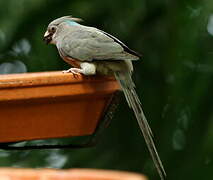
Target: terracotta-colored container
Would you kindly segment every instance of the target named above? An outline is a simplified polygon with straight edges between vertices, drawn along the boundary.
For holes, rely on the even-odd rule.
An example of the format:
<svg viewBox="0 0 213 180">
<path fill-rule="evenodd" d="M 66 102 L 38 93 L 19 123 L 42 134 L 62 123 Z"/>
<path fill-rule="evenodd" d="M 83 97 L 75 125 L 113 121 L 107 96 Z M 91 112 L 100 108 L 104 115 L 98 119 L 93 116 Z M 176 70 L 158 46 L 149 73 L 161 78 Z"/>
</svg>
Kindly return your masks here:
<svg viewBox="0 0 213 180">
<path fill-rule="evenodd" d="M 1 168 L 0 171 L 0 179 L 3 180 L 146 180 L 148 179 L 144 176 L 140 174 L 128 172 L 118 171 L 107 170 L 87 169 L 77 169 L 63 170 L 43 169 L 25 169 L 5 168 Z"/>
<path fill-rule="evenodd" d="M 61 72 L 45 72 L 43 73 L 31 73 L 7 75 L 0 75 L 0 142 L 14 142 L 18 141 L 39 139 L 54 138 L 88 135 L 93 133 L 99 120 L 102 118 L 106 108 L 110 102 L 114 93 L 119 90 L 119 86 L 113 77 L 100 77 L 96 76 L 84 77 L 80 75 L 74 76 L 71 74 L 64 74 Z"/>
</svg>

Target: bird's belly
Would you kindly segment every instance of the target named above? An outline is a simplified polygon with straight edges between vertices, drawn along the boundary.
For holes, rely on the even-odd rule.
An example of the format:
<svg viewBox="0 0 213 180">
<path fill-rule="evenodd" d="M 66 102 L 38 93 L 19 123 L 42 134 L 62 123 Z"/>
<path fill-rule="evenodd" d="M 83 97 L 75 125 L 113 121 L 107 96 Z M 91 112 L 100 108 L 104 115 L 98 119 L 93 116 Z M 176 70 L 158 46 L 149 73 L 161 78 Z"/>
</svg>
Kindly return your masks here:
<svg viewBox="0 0 213 180">
<path fill-rule="evenodd" d="M 72 66 L 78 68 L 80 68 L 80 62 L 78 60 L 68 57 L 63 57 L 63 60 Z"/>
</svg>

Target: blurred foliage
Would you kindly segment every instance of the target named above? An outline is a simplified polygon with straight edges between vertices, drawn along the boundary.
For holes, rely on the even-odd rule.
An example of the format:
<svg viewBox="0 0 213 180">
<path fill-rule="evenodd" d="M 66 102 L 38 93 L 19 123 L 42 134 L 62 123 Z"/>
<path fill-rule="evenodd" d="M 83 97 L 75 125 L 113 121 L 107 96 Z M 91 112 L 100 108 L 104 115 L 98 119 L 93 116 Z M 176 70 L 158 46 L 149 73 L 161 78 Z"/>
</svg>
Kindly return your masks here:
<svg viewBox="0 0 213 180">
<path fill-rule="evenodd" d="M 171 1 L 165 0 L 158 1 L 152 0 L 133 0 L 129 1 L 119 0 L 98 1 L 80 0 L 9 0 L 5 1 L 0 0 L 0 73 L 9 73 L 58 70 L 69 68 L 60 58 L 55 46 L 46 46 L 42 41 L 43 35 L 49 22 L 58 17 L 65 15 L 71 15 L 83 18 L 85 25 L 94 26 L 114 35 L 144 56 L 140 62 L 135 62 L 135 72 L 134 77 L 138 92 L 142 100 L 144 110 L 155 135 L 155 140 L 160 154 L 168 174 L 168 179 L 178 180 L 189 179 L 209 179 L 213 177 L 213 97 L 213 0 L 175 0 Z M 95 148 L 76 150 L 49 150 L 17 152 L 0 151 L 0 166 L 31 167 L 44 167 L 67 168 L 79 167 L 92 168 L 104 168 L 134 171 L 147 174 L 152 179 L 159 179 L 141 135 L 133 113 L 128 108 L 124 100 L 123 100 L 109 128 L 105 132 L 99 143 Z"/>
</svg>

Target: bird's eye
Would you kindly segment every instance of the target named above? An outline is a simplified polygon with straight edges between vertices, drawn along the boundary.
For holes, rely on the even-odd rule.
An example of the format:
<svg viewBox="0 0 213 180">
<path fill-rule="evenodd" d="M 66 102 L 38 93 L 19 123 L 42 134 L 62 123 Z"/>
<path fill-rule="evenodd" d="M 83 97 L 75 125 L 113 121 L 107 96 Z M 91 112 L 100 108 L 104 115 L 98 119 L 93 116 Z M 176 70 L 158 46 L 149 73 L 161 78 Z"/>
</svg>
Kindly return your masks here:
<svg viewBox="0 0 213 180">
<path fill-rule="evenodd" d="M 54 32 L 56 31 L 56 27 L 51 27 L 51 31 Z"/>
</svg>

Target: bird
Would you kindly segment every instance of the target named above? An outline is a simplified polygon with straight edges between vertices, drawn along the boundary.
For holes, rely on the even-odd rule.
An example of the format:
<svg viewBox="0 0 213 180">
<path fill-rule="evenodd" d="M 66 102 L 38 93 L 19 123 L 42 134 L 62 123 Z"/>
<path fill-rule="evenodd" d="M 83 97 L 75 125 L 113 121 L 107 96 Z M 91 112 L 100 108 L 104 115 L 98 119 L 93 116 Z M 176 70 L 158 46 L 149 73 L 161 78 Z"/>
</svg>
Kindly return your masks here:
<svg viewBox="0 0 213 180">
<path fill-rule="evenodd" d="M 82 74 L 86 76 L 99 74 L 104 75 L 113 75 L 118 82 L 129 106 L 133 111 L 145 140 L 148 149 L 161 180 L 164 180 L 166 176 L 165 170 L 154 143 L 153 134 L 143 111 L 140 99 L 136 92 L 136 86 L 132 79 L 133 67 L 132 62 L 140 59 L 141 55 L 131 49 L 117 38 L 110 34 L 97 28 L 83 25 L 81 24 L 82 19 L 74 17 L 70 15 L 58 18 L 50 22 L 44 35 L 43 40 L 48 44 L 55 44 L 60 55 L 63 60 L 72 66 L 70 69 L 63 71 L 63 73 L 72 73 L 75 75 Z"/>
</svg>

